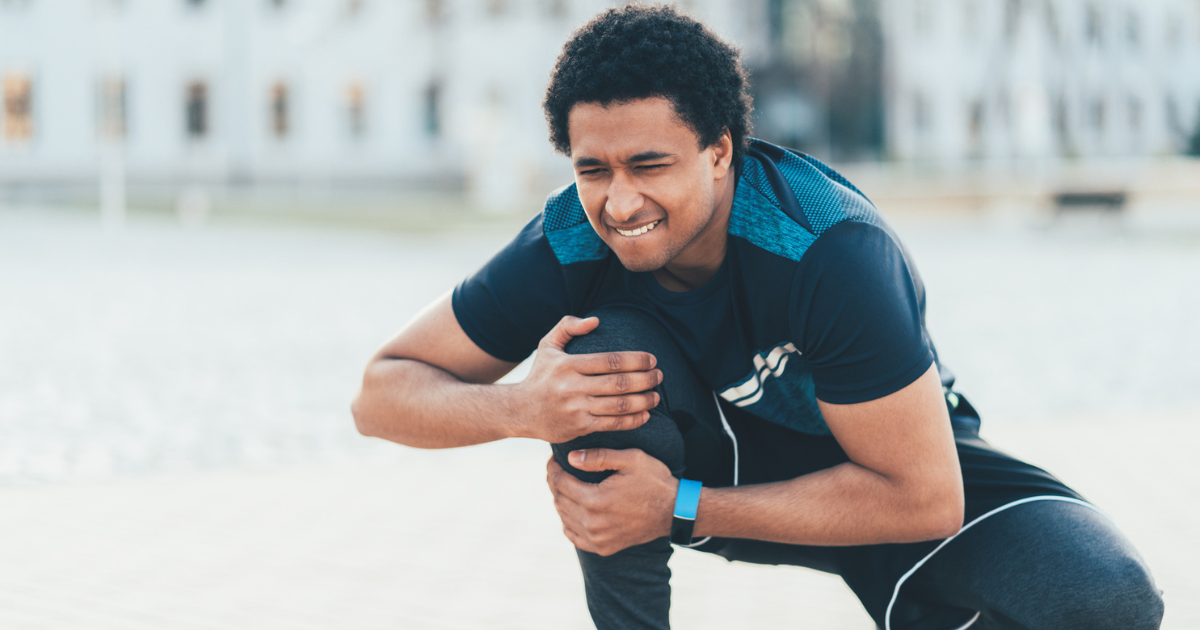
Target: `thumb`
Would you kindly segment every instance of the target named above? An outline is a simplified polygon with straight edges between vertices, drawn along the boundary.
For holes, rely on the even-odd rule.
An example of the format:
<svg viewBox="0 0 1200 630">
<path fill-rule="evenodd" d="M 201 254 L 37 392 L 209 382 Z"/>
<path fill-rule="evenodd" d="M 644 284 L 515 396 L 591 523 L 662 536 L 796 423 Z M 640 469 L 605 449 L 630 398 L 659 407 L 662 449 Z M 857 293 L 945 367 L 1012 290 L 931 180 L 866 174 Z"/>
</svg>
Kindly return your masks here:
<svg viewBox="0 0 1200 630">
<path fill-rule="evenodd" d="M 609 449 L 586 449 L 573 451 L 569 455 L 569 462 L 579 470 L 597 472 L 611 470 L 621 471 L 633 467 L 636 449 L 617 450 Z"/>
<path fill-rule="evenodd" d="M 543 338 L 539 346 L 545 348 L 553 348 L 564 351 L 566 345 L 572 338 L 584 335 L 594 330 L 599 322 L 598 318 L 590 317 L 582 319 L 571 316 L 564 316 Z"/>
</svg>

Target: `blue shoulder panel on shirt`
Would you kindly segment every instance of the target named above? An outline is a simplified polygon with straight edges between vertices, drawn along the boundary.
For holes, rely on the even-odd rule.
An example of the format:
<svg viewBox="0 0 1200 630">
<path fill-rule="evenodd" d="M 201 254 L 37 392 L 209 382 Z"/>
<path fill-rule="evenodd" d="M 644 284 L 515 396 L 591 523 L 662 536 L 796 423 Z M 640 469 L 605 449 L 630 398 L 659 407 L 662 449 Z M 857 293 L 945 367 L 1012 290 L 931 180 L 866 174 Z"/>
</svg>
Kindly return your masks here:
<svg viewBox="0 0 1200 630">
<path fill-rule="evenodd" d="M 730 219 L 729 234 L 743 239 L 760 248 L 797 262 L 817 237 L 806 230 L 783 212 L 770 187 L 761 189 L 751 181 L 756 177 L 766 181 L 762 168 L 753 158 L 746 158 L 741 175 L 742 181 L 737 187 Z"/>
<path fill-rule="evenodd" d="M 605 259 L 610 249 L 595 232 L 588 221 L 578 196 L 575 183 L 553 192 L 548 198 L 543 213 L 543 231 L 557 259 L 563 265 L 591 260 Z"/>
<path fill-rule="evenodd" d="M 738 187 L 730 232 L 764 249 L 793 260 L 798 260 L 818 236 L 834 225 L 848 219 L 878 224 L 878 213 L 868 199 L 837 172 L 810 156 L 795 153 L 751 138 L 751 153 L 745 160 L 741 173 L 742 182 L 749 185 Z M 776 183 L 781 175 L 804 216 L 790 216 L 787 204 L 782 203 L 778 196 L 788 192 L 777 190 L 767 169 L 772 169 Z M 758 160 L 771 160 L 768 165 Z"/>
</svg>

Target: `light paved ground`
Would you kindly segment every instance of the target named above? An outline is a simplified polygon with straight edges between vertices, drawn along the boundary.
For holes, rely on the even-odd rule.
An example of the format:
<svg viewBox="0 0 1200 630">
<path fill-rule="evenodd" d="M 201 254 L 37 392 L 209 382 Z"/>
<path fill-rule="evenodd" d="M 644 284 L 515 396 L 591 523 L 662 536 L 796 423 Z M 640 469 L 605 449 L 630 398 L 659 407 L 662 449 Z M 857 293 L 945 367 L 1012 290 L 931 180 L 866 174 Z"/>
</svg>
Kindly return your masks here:
<svg viewBox="0 0 1200 630">
<path fill-rule="evenodd" d="M 224 225 L 185 230 L 168 223 L 137 222 L 121 233 L 106 234 L 78 215 L 0 213 L 0 628 L 587 628 L 588 622 L 572 550 L 561 536 L 543 482 L 544 445 L 517 441 L 449 452 L 423 452 L 366 441 L 353 432 L 345 409 L 363 362 L 383 337 L 492 252 L 506 235 L 474 231 L 451 234 L 389 235 Z M 1167 629 L 1200 628 L 1200 544 L 1192 537 L 1200 528 L 1200 475 L 1191 468 L 1200 431 L 1200 326 L 1200 243 L 1190 236 L 1133 234 L 1108 230 L 936 227 L 921 222 L 901 226 L 930 286 L 930 321 L 942 355 L 962 376 L 962 387 L 985 412 L 986 436 L 1061 475 L 1112 514 L 1143 552 L 1167 593 Z M 839 580 L 806 570 L 738 565 L 683 551 L 674 557 L 675 625 L 680 628 L 868 628 L 872 625 Z"/>
</svg>

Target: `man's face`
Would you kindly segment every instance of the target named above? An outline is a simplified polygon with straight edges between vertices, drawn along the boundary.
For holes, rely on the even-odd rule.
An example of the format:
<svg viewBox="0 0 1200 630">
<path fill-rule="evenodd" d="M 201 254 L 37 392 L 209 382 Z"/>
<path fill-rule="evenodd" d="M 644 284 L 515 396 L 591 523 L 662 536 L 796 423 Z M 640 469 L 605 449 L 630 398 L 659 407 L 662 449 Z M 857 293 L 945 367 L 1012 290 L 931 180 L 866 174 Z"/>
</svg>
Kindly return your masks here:
<svg viewBox="0 0 1200 630">
<path fill-rule="evenodd" d="M 725 142 L 700 150 L 697 134 L 676 115 L 673 105 L 666 98 L 656 97 L 604 106 L 594 103 L 579 103 L 571 109 L 567 123 L 579 197 L 592 226 L 630 271 L 654 271 L 680 258 L 704 258 L 717 239 L 705 237 L 709 233 L 721 238 L 719 256 L 724 254 L 724 224 L 716 225 L 717 196 L 714 185 L 728 174 L 730 157 Z"/>
</svg>

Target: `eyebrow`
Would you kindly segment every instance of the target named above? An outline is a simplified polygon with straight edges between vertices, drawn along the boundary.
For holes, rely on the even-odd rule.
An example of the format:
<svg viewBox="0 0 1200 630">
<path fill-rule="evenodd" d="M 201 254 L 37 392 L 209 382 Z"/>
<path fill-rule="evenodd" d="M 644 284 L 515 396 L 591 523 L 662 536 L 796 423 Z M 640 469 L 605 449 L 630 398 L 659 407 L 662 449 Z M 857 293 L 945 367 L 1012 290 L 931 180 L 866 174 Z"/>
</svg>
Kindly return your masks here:
<svg viewBox="0 0 1200 630">
<path fill-rule="evenodd" d="M 658 151 L 646 151 L 633 155 L 628 161 L 632 163 L 651 161 L 672 157 L 674 155 Z M 603 162 L 597 158 L 587 157 L 581 157 L 574 162 L 574 167 L 580 168 L 604 165 Z"/>
</svg>

